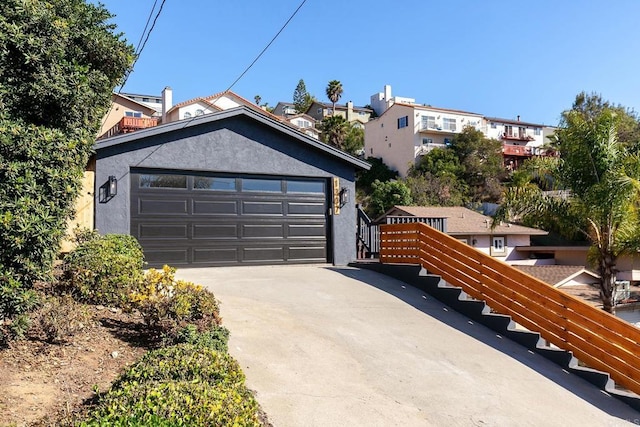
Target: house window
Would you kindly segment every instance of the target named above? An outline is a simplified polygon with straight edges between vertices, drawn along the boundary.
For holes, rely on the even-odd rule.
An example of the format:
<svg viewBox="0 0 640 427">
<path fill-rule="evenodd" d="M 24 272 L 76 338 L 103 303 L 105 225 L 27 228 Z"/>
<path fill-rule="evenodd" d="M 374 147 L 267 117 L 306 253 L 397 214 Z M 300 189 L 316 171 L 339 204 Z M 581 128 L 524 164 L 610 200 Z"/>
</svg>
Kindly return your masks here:
<svg viewBox="0 0 640 427">
<path fill-rule="evenodd" d="M 398 118 L 398 129 L 403 128 L 408 126 L 408 116 L 405 116 Z"/>
<path fill-rule="evenodd" d="M 428 145 L 433 143 L 433 140 L 430 138 L 422 138 L 422 145 Z"/>
<path fill-rule="evenodd" d="M 318 108 L 317 110 L 317 114 L 322 115 L 323 113 L 323 108 Z"/>
<path fill-rule="evenodd" d="M 536 127 L 535 129 L 534 127 L 534 135 L 539 136 L 541 133 L 541 128 Z"/>
<path fill-rule="evenodd" d="M 503 236 L 493 236 L 491 242 L 492 240 L 491 253 L 492 255 L 497 254 L 504 254 L 506 251 L 506 246 L 505 237 Z"/>
<path fill-rule="evenodd" d="M 142 102 L 150 102 L 149 98 L 147 97 L 143 97 L 142 100 Z"/>
<path fill-rule="evenodd" d="M 451 140 L 448 138 L 444 138 L 444 143 L 447 147 L 448 146 L 451 144 Z"/>
<path fill-rule="evenodd" d="M 435 116 L 422 116 L 421 121 L 421 128 L 424 129 L 434 128 L 436 127 L 435 120 L 436 120 Z"/>
<path fill-rule="evenodd" d="M 263 179 L 250 179 L 246 178 L 242 180 L 242 191 L 269 192 L 282 192 L 282 186 L 280 180 Z"/>
<path fill-rule="evenodd" d="M 139 177 L 139 188 L 174 188 L 187 189 L 187 177 L 183 175 L 175 175 L 153 174 L 141 174 Z"/>
<path fill-rule="evenodd" d="M 136 111 L 126 111 L 125 114 L 126 117 L 130 117 L 141 118 L 142 116 L 142 112 Z"/>
<path fill-rule="evenodd" d="M 186 119 L 189 118 L 193 117 L 192 116 L 190 112 L 185 112 L 183 117 Z"/>
<path fill-rule="evenodd" d="M 510 125 L 505 125 L 505 135 L 508 136 L 513 136 L 513 127 Z"/>
<path fill-rule="evenodd" d="M 491 122 L 490 125 L 492 129 L 495 129 L 497 127 L 495 122 Z"/>
<path fill-rule="evenodd" d="M 452 131 L 456 131 L 456 119 L 454 118 L 443 118 L 443 129 L 446 130 Z"/>
<path fill-rule="evenodd" d="M 235 178 L 213 177 L 194 177 L 194 189 L 199 190 L 229 191 L 236 191 L 236 182 Z"/>
<path fill-rule="evenodd" d="M 200 109 L 197 109 L 195 113 L 196 116 L 200 116 L 204 114 L 204 110 Z"/>
</svg>

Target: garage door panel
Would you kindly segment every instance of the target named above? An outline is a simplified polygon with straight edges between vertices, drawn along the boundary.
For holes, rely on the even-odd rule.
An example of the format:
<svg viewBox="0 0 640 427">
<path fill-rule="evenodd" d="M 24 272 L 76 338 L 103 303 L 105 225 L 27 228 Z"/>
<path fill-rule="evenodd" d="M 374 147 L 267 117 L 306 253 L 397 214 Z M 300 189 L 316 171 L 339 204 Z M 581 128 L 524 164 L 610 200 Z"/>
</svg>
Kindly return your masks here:
<svg viewBox="0 0 640 427">
<path fill-rule="evenodd" d="M 138 235 L 142 238 L 146 238 L 153 239 L 157 238 L 164 239 L 187 239 L 187 224 L 150 223 L 144 223 L 137 226 L 139 230 Z"/>
<path fill-rule="evenodd" d="M 231 215 L 229 214 L 238 215 L 238 209 L 237 202 L 233 200 L 227 201 L 219 201 L 197 200 L 193 200 L 193 213 L 196 215 Z"/>
<path fill-rule="evenodd" d="M 165 264 L 175 265 L 188 264 L 188 248 L 161 248 L 145 247 L 144 251 L 145 259 L 148 262 L 150 266 L 161 266 Z"/>
<path fill-rule="evenodd" d="M 282 202 L 273 202 L 251 201 L 242 201 L 242 214 L 247 215 L 283 215 L 284 211 Z"/>
<path fill-rule="evenodd" d="M 324 218 L 325 212 L 325 207 L 324 203 L 320 202 L 287 202 L 287 212 L 291 215 L 316 215 Z"/>
<path fill-rule="evenodd" d="M 206 264 L 222 264 L 227 265 L 230 263 L 239 263 L 238 254 L 238 247 L 217 247 L 215 248 L 194 248 L 193 255 L 193 263 Z"/>
<path fill-rule="evenodd" d="M 277 238 L 284 239 L 284 226 L 281 224 L 265 224 L 257 225 L 243 224 L 242 227 L 242 238 Z"/>
<path fill-rule="evenodd" d="M 289 248 L 289 260 L 322 262 L 326 259 L 326 247 L 322 246 L 309 246 L 299 247 L 293 246 Z"/>
<path fill-rule="evenodd" d="M 164 264 L 189 266 L 326 262 L 328 254 L 327 245 L 327 206 L 326 183 L 322 179 L 311 180 L 270 177 L 256 180 L 251 177 L 225 175 L 184 173 L 185 188 L 141 187 L 137 184 L 139 175 L 134 172 L 132 176 L 131 198 L 131 233 L 137 237 L 143 247 L 149 266 L 158 267 Z M 204 178 L 214 183 L 205 188 L 200 184 Z M 166 175 L 180 176 L 180 171 L 172 171 Z M 163 174 L 154 169 L 154 176 Z M 264 188 L 265 182 L 273 187 Z M 252 183 L 261 185 L 251 188 Z"/>
<path fill-rule="evenodd" d="M 140 198 L 138 205 L 138 214 L 172 215 L 187 214 L 188 212 L 188 204 L 186 199 L 177 200 L 163 199 L 152 199 Z"/>
<path fill-rule="evenodd" d="M 243 262 L 281 262 L 285 259 L 284 254 L 284 246 L 277 246 L 275 247 L 245 247 L 242 249 L 243 257 Z"/>
<path fill-rule="evenodd" d="M 238 231 L 238 226 L 235 224 L 199 224 L 193 224 L 193 239 L 228 239 L 232 238 L 235 239 L 239 238 Z"/>
</svg>

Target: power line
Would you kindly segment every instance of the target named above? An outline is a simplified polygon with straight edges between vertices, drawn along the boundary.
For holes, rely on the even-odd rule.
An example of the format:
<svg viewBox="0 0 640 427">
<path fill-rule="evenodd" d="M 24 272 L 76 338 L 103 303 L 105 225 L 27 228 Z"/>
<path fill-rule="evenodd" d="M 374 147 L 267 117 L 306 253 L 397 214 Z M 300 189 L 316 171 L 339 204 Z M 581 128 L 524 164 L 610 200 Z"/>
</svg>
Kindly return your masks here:
<svg viewBox="0 0 640 427">
<path fill-rule="evenodd" d="M 155 0 L 152 8 L 147 19 L 145 26 L 142 32 L 136 48 L 135 50 L 135 54 L 138 55 L 138 52 L 141 45 L 142 41 L 150 22 L 157 4 L 157 0 Z"/>
</svg>

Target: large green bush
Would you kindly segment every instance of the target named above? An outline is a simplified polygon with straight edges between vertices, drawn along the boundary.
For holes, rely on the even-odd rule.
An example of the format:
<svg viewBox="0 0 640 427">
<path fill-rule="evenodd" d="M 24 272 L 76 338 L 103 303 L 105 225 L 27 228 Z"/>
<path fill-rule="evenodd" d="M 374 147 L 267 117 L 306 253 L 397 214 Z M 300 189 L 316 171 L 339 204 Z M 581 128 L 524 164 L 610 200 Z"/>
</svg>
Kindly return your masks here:
<svg viewBox="0 0 640 427">
<path fill-rule="evenodd" d="M 107 234 L 87 241 L 76 248 L 65 257 L 65 270 L 64 281 L 76 298 L 81 301 L 98 304 L 121 306 L 125 305 L 129 299 L 129 295 L 138 290 L 143 276 L 142 271 L 144 260 L 142 249 L 136 239 L 128 235 Z"/>
<path fill-rule="evenodd" d="M 14 338 L 22 337 L 29 327 L 30 323 L 28 312 L 37 306 L 39 301 L 38 295 L 35 291 L 26 289 L 12 275 L 2 271 L 0 265 L 0 345 L 4 345 Z"/>
<path fill-rule="evenodd" d="M 229 355 L 205 346 L 182 344 L 150 352 L 116 381 L 109 392 L 101 397 L 97 407 L 80 426 L 141 426 L 145 425 L 164 426 L 261 426 L 258 416 L 259 407 L 252 394 L 244 384 L 244 376 L 237 363 Z"/>
<path fill-rule="evenodd" d="M 200 332 L 206 332 L 220 325 L 221 321 L 218 302 L 213 294 L 202 287 L 187 281 L 175 280 L 175 269 L 165 265 L 162 270 L 151 269 L 146 273 L 140 291 L 132 293 L 130 297 L 132 306 L 140 311 L 146 323 L 160 334 L 171 339 L 177 335 L 183 328 L 190 326 Z"/>
</svg>

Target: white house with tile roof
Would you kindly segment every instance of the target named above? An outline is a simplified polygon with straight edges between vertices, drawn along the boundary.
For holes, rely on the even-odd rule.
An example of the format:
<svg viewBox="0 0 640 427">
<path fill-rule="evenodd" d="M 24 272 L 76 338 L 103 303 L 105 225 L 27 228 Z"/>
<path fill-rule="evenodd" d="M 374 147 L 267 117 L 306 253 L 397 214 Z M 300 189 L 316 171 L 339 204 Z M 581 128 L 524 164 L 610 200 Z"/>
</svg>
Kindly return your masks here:
<svg viewBox="0 0 640 427">
<path fill-rule="evenodd" d="M 531 235 L 547 235 L 546 231 L 514 224 L 505 223 L 492 228 L 492 218 L 463 207 L 407 206 L 395 206 L 375 221 L 379 223 L 391 222 L 393 217 L 443 218 L 446 222 L 445 229 L 446 233 L 493 257 L 511 264 L 532 264 L 536 261 L 548 262 L 554 260 L 528 260 L 528 253 L 516 251 L 516 247 L 529 246 Z"/>
</svg>

